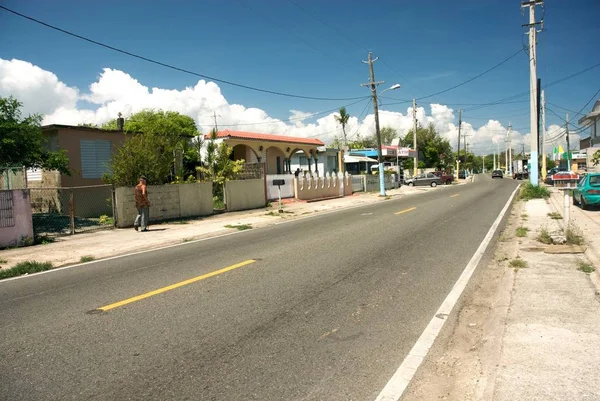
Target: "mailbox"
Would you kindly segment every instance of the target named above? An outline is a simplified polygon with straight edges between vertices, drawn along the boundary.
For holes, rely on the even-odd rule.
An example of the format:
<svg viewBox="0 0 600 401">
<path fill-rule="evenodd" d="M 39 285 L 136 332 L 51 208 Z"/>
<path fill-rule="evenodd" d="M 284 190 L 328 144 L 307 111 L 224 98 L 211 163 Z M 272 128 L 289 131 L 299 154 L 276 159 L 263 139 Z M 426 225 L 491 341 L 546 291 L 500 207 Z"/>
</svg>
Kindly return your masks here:
<svg viewBox="0 0 600 401">
<path fill-rule="evenodd" d="M 274 180 L 273 181 L 273 185 L 280 186 L 285 184 L 285 180 L 281 179 L 276 179 Z"/>
</svg>

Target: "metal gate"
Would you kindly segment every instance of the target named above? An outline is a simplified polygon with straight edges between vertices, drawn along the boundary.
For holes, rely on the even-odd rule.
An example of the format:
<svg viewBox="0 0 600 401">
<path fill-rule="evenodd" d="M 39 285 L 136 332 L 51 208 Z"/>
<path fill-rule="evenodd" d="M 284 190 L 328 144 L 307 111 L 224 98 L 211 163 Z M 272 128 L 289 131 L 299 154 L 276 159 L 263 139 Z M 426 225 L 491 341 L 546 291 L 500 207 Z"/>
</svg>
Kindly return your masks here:
<svg viewBox="0 0 600 401">
<path fill-rule="evenodd" d="M 29 188 L 32 211 L 33 228 L 35 236 L 54 236 L 67 235 L 103 229 L 114 229 L 114 192 L 111 185 L 99 185 L 93 186 L 62 188 Z"/>
</svg>

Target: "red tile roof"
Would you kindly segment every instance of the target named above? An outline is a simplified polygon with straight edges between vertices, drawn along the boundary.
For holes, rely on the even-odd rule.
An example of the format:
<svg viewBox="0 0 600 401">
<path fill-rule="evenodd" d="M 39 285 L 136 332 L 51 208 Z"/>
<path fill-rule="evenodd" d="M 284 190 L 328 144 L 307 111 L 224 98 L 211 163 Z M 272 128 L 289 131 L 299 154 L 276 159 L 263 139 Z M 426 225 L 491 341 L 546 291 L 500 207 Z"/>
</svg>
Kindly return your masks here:
<svg viewBox="0 0 600 401">
<path fill-rule="evenodd" d="M 242 139 L 261 140 L 279 142 L 283 142 L 313 145 L 320 146 L 324 146 L 324 143 L 318 139 L 314 138 L 304 138 L 280 135 L 266 134 L 245 132 L 237 131 L 225 130 L 217 133 L 217 138 L 233 138 Z M 208 139 L 210 138 L 210 134 L 206 134 L 204 138 Z"/>
</svg>

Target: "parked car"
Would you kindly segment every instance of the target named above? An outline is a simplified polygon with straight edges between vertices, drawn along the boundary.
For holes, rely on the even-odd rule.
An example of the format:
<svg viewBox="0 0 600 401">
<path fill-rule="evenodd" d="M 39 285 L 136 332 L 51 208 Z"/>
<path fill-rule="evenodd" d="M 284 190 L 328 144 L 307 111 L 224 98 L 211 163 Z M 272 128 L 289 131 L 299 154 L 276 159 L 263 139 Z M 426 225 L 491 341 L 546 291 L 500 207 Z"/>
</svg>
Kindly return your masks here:
<svg viewBox="0 0 600 401">
<path fill-rule="evenodd" d="M 492 179 L 495 178 L 503 178 L 503 172 L 500 170 L 493 170 L 493 171 L 491 175 Z"/>
<path fill-rule="evenodd" d="M 434 187 L 442 184 L 442 179 L 431 172 L 426 174 L 420 174 L 415 177 L 412 177 L 405 180 L 405 185 L 414 186 L 429 186 Z"/>
<path fill-rule="evenodd" d="M 590 206 L 600 206 L 600 173 L 588 173 L 581 178 L 573 192 L 573 205 L 580 205 L 582 209 L 586 210 Z"/>
<path fill-rule="evenodd" d="M 441 179 L 443 184 L 448 185 L 452 184 L 452 183 L 454 180 L 454 175 L 451 173 L 446 173 L 441 171 L 437 171 L 432 173 Z"/>
</svg>

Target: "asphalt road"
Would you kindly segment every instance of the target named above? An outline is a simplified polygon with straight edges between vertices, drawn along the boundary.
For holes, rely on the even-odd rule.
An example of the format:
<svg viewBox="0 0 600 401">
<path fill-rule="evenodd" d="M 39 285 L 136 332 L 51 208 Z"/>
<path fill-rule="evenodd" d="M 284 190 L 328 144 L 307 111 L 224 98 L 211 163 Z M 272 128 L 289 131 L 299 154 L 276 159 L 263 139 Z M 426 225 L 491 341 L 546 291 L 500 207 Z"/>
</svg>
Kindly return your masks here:
<svg viewBox="0 0 600 401">
<path fill-rule="evenodd" d="M 110 260 L 6 282 L 0 282 L 0 400 L 374 400 L 405 357 L 476 250 L 517 184 L 512 179 L 495 180 L 479 175 L 473 184 L 433 189 L 419 195 L 302 219 L 271 227 Z M 195 282 L 100 312 L 99 308 L 199 276 Z M 207 278 L 202 275 L 232 266 L 228 271 Z"/>
</svg>

